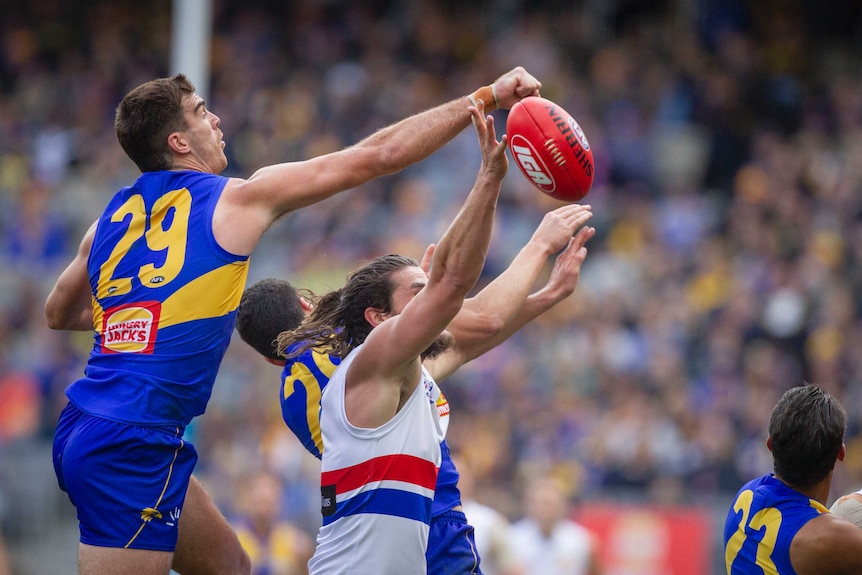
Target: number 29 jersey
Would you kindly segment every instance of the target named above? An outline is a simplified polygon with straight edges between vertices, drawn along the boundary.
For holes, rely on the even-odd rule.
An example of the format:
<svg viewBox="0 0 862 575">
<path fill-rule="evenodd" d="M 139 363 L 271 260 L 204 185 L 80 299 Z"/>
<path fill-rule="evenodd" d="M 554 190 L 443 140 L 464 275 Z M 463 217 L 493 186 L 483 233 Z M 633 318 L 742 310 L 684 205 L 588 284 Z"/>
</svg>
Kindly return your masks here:
<svg viewBox="0 0 862 575">
<path fill-rule="evenodd" d="M 229 343 L 248 270 L 248 257 L 231 254 L 218 245 L 211 230 L 214 209 L 228 178 L 191 171 L 145 172 L 133 185 L 117 192 L 98 221 L 87 267 L 92 294 L 95 337 L 84 376 L 69 386 L 66 393 L 71 402 L 86 413 L 121 422 L 142 425 L 187 425 L 192 418 L 203 413 L 210 396 L 218 368 Z"/>
<path fill-rule="evenodd" d="M 791 543 L 796 534 L 807 522 L 829 510 L 822 504 L 789 487 L 772 474 L 768 474 L 747 483 L 740 489 L 729 511 L 724 528 L 725 560 L 728 575 L 747 575 L 751 574 L 776 575 L 797 575 L 791 564 L 789 552 Z"/>
</svg>

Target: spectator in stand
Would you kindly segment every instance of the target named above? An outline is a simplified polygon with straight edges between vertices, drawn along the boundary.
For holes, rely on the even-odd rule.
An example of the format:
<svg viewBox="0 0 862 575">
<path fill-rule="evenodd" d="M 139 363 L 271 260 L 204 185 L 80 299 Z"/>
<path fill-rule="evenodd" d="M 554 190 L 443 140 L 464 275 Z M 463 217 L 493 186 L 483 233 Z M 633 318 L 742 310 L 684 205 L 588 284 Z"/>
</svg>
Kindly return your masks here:
<svg viewBox="0 0 862 575">
<path fill-rule="evenodd" d="M 476 500 L 476 479 L 473 467 L 463 456 L 453 457 L 459 470 L 460 478 L 459 484 L 465 516 L 475 530 L 475 541 L 482 560 L 481 567 L 484 575 L 528 575 L 514 555 L 511 524 L 508 518 L 496 509 Z"/>
<path fill-rule="evenodd" d="M 252 564 L 251 575 L 307 575 L 307 563 L 313 553 L 314 545 L 311 537 L 292 523 L 282 518 L 282 500 L 284 484 L 277 474 L 265 469 L 251 471 L 241 480 L 237 490 L 238 508 L 239 513 L 232 518 L 231 522 L 243 547 L 249 555 Z"/>
<path fill-rule="evenodd" d="M 599 575 L 603 573 L 600 560 L 599 542 L 593 533 L 569 518 L 571 509 L 568 491 L 561 481 L 551 476 L 538 476 L 527 480 L 522 497 L 522 518 L 513 524 L 511 530 L 513 552 L 528 573 L 547 575 Z"/>
</svg>

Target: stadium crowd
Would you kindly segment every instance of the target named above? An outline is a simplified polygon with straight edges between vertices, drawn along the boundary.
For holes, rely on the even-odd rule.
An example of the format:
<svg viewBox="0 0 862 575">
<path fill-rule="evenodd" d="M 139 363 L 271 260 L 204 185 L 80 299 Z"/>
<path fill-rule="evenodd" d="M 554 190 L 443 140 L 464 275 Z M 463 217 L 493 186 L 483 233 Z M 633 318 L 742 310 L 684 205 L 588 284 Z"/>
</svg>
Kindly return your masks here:
<svg viewBox="0 0 862 575">
<path fill-rule="evenodd" d="M 456 1 L 248 2 L 215 2 L 209 105 L 230 129 L 228 174 L 249 174 L 258 166 L 338 149 L 387 124 L 485 83 L 518 64 L 543 81 L 542 95 L 560 104 L 580 122 L 595 153 L 597 174 L 590 196 L 596 232 L 577 292 L 563 305 L 451 378 L 444 390 L 453 409 L 448 442 L 470 462 L 485 499 L 514 519 L 516 491 L 526 474 L 537 469 L 563 474 L 582 498 L 625 492 L 649 501 L 678 502 L 734 490 L 772 465 L 762 439 L 771 409 L 786 388 L 808 379 L 838 396 L 850 415 L 847 460 L 836 477 L 835 496 L 862 483 L 862 273 L 862 72 L 857 65 L 862 10 L 837 0 L 815 10 L 806 2 L 488 2 L 467 11 Z M 41 310 L 47 291 L 106 197 L 137 175 L 113 135 L 113 110 L 127 88 L 170 72 L 170 2 L 13 2 L 0 26 L 0 444 L 51 436 L 68 384 L 80 374 L 91 336 L 49 331 Z M 321 292 L 337 286 L 360 261 L 388 251 L 420 257 L 470 188 L 480 156 L 469 130 L 420 165 L 286 217 L 268 232 L 253 258 L 249 282 L 275 276 Z M 313 533 L 318 520 L 317 464 L 280 421 L 277 371 L 236 338 L 225 359 L 208 411 L 189 428 L 201 456 L 197 472 L 229 514 L 237 481 L 248 468 L 270 467 L 285 481 L 285 515 Z M 514 169 L 505 183 L 486 271 L 489 278 L 503 270 L 554 201 L 543 197 Z"/>
</svg>

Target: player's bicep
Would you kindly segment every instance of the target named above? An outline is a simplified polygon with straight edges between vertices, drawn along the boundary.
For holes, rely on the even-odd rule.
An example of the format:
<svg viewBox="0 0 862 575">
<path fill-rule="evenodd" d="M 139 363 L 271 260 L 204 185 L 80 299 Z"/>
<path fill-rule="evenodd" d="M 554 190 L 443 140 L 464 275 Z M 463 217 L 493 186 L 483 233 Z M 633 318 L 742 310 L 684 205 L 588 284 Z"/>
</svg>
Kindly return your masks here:
<svg viewBox="0 0 862 575">
<path fill-rule="evenodd" d="M 503 329 L 504 325 L 497 313 L 487 313 L 481 306 L 476 304 L 473 297 L 464 301 L 462 308 L 450 323 L 448 328 L 454 336 L 456 344 L 464 357 L 474 358 L 487 350 L 486 343 L 499 333 Z"/>
</svg>

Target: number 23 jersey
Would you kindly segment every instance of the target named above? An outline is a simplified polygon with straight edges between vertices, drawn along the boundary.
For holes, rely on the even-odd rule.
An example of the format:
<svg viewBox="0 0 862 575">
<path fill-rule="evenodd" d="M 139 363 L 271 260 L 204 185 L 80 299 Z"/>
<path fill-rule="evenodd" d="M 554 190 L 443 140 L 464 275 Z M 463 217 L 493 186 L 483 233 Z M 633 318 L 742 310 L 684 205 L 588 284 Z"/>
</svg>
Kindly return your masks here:
<svg viewBox="0 0 862 575">
<path fill-rule="evenodd" d="M 807 522 L 829 510 L 822 504 L 789 487 L 772 474 L 768 474 L 747 483 L 740 489 L 729 511 L 724 529 L 725 559 L 728 575 L 748 575 L 754 573 L 768 575 L 795 575 L 796 571 L 792 567 L 789 554 L 791 542 L 797 533 Z"/>
<path fill-rule="evenodd" d="M 144 173 L 134 184 L 116 193 L 99 219 L 87 266 L 92 294 L 94 317 L 94 344 L 83 377 L 67 387 L 67 396 L 81 411 L 120 422 L 144 425 L 187 425 L 193 417 L 204 413 L 220 363 L 229 344 L 248 269 L 248 257 L 231 254 L 218 245 L 212 231 L 213 212 L 228 178 L 194 171 L 164 171 Z"/>
</svg>

